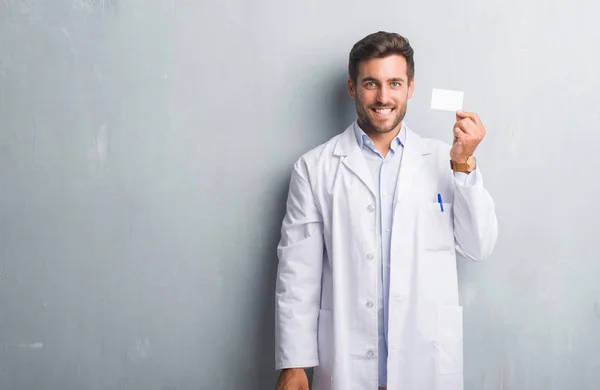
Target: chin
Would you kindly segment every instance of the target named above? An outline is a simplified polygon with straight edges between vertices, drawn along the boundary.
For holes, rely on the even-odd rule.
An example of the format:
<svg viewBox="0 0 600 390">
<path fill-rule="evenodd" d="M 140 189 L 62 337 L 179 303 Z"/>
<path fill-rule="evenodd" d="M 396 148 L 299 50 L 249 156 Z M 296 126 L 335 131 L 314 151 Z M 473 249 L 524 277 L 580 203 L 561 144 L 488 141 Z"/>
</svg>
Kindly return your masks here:
<svg viewBox="0 0 600 390">
<path fill-rule="evenodd" d="M 376 127 L 375 130 L 379 133 L 386 133 L 390 132 L 394 130 L 394 128 L 384 127 L 386 128 Z"/>
<path fill-rule="evenodd" d="M 387 120 L 380 124 L 378 124 L 378 121 L 372 120 L 371 119 L 371 124 L 374 130 L 378 132 L 379 133 L 385 133 L 393 131 L 397 126 L 398 125 L 394 126 L 395 121 L 393 120 Z"/>
</svg>

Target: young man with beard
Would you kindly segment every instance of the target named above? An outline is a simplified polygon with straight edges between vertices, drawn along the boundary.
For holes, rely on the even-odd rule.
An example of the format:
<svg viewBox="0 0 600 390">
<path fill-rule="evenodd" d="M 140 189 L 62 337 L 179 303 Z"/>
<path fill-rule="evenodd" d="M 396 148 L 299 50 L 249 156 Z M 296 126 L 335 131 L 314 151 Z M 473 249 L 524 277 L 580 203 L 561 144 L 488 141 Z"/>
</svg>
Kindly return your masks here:
<svg viewBox="0 0 600 390">
<path fill-rule="evenodd" d="M 363 38 L 350 51 L 348 91 L 356 103 L 357 119 L 342 133 L 305 154 L 294 164 L 278 250 L 279 261 L 276 292 L 276 368 L 281 371 L 276 390 L 309 390 L 305 368 L 314 367 L 313 390 L 375 390 L 379 387 L 391 390 L 463 390 L 462 311 L 458 298 L 456 252 L 477 262 L 491 255 L 497 239 L 497 221 L 494 202 L 484 186 L 481 172 L 473 154 L 486 133 L 478 114 L 458 111 L 453 128 L 454 140 L 452 145 L 419 136 L 402 121 L 414 89 L 414 68 L 413 51 L 407 39 L 395 33 L 379 32 Z"/>
</svg>

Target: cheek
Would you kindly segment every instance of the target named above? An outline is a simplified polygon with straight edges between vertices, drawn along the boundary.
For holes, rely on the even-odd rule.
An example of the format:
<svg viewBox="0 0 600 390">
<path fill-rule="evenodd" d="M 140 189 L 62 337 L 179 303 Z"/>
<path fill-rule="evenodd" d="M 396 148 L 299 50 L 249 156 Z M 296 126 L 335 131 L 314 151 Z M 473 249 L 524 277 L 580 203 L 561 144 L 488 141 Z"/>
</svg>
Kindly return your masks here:
<svg viewBox="0 0 600 390">
<path fill-rule="evenodd" d="M 360 103 L 364 105 L 371 105 L 374 98 L 373 95 L 374 94 L 369 91 L 361 90 L 359 92 L 358 90 L 357 98 L 360 102 Z"/>
<path fill-rule="evenodd" d="M 400 90 L 395 90 L 393 94 L 393 96 L 396 100 L 401 101 L 405 101 L 409 91 L 406 89 L 402 89 Z"/>
<path fill-rule="evenodd" d="M 398 91 L 398 93 L 395 93 L 392 97 L 393 100 L 399 105 L 403 105 L 407 100 L 407 91 Z"/>
</svg>

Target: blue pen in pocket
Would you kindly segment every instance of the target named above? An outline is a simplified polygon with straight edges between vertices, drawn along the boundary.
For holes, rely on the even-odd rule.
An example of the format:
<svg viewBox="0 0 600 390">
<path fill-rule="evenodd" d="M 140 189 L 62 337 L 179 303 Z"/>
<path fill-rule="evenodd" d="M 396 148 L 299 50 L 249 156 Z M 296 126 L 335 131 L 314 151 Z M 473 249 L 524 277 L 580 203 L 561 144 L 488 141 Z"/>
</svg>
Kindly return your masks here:
<svg viewBox="0 0 600 390">
<path fill-rule="evenodd" d="M 437 197 L 438 199 L 438 203 L 440 204 L 441 212 L 444 212 L 443 203 L 441 194 L 438 193 Z"/>
</svg>

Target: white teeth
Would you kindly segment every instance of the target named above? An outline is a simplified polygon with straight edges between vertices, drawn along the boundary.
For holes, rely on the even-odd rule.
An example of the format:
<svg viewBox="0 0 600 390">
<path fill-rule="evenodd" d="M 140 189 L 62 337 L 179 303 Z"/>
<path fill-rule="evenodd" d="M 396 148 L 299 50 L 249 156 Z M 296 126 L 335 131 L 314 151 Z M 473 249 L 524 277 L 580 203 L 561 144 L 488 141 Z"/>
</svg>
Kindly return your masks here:
<svg viewBox="0 0 600 390">
<path fill-rule="evenodd" d="M 386 115 L 390 113 L 391 113 L 392 110 L 390 109 L 376 109 L 376 112 L 379 114 Z"/>
</svg>

